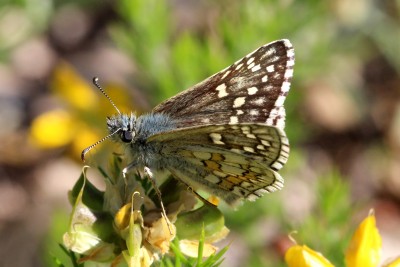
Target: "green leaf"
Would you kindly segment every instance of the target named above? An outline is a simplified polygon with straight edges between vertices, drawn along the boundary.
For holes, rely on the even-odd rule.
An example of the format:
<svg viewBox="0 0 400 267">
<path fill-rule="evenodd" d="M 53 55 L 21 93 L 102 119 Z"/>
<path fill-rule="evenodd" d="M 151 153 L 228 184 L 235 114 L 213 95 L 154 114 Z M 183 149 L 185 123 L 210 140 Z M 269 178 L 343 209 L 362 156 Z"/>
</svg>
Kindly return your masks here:
<svg viewBox="0 0 400 267">
<path fill-rule="evenodd" d="M 72 205 L 76 204 L 79 195 L 84 188 L 84 193 L 82 192 L 81 200 L 83 204 L 89 208 L 94 211 L 102 211 L 103 209 L 104 193 L 99 190 L 89 181 L 85 177 L 85 171 L 83 171 L 77 182 L 75 184 L 73 188 L 69 193 L 69 198 Z"/>
</svg>

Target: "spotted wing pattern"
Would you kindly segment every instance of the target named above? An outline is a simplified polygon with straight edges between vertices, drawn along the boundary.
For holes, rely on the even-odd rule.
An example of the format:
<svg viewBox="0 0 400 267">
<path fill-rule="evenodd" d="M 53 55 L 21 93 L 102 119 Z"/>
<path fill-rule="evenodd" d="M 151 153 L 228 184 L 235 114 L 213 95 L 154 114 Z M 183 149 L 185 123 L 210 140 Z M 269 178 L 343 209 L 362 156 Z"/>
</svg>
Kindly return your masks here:
<svg viewBox="0 0 400 267">
<path fill-rule="evenodd" d="M 154 135 L 148 139 L 148 142 L 157 142 L 162 143 L 161 155 L 167 162 L 166 167 L 175 177 L 196 190 L 202 189 L 223 199 L 229 204 L 233 205 L 241 199 L 254 200 L 265 193 L 275 191 L 283 186 L 283 180 L 277 171 L 286 163 L 289 151 L 288 141 L 283 131 L 278 128 L 259 123 L 244 123 L 234 125 L 226 124 L 199 126 L 175 130 Z"/>
<path fill-rule="evenodd" d="M 200 125 L 221 124 L 228 123 L 233 124 L 255 122 L 264 123 L 284 129 L 285 120 L 285 111 L 283 105 L 290 88 L 290 83 L 293 75 L 294 57 L 294 50 L 289 40 L 284 39 L 264 45 L 232 65 L 191 88 L 163 102 L 154 108 L 153 112 L 167 114 L 176 121 L 178 128 Z"/>
</svg>

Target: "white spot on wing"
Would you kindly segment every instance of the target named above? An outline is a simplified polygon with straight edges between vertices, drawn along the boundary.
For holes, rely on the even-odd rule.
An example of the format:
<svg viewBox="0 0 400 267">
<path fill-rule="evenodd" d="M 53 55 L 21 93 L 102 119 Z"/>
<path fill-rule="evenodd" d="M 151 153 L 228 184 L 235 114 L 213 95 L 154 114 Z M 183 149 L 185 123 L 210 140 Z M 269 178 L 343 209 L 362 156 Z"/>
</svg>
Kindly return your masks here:
<svg viewBox="0 0 400 267">
<path fill-rule="evenodd" d="M 274 162 L 272 165 L 272 167 L 273 167 L 277 170 L 281 169 L 283 166 L 282 164 L 278 162 Z"/>
<path fill-rule="evenodd" d="M 225 143 L 221 141 L 222 137 L 221 134 L 217 133 L 210 133 L 209 135 L 212 140 L 214 144 L 219 144 L 224 145 Z"/>
<path fill-rule="evenodd" d="M 252 63 L 255 59 L 254 57 L 251 57 L 247 62 L 248 65 Z"/>
<path fill-rule="evenodd" d="M 236 116 L 232 116 L 231 115 L 229 124 L 237 124 L 238 122 L 238 117 Z"/>
<path fill-rule="evenodd" d="M 246 137 L 252 139 L 257 139 L 257 137 L 253 134 L 246 134 Z"/>
<path fill-rule="evenodd" d="M 284 129 L 285 125 L 285 119 L 286 118 L 282 117 L 278 119 L 277 118 L 276 126 L 281 129 Z"/>
<path fill-rule="evenodd" d="M 255 148 L 249 147 L 244 146 L 243 149 L 248 152 L 254 153 L 255 152 L 254 149 Z"/>
<path fill-rule="evenodd" d="M 228 94 L 226 90 L 226 85 L 227 84 L 223 83 L 219 85 L 218 85 L 216 89 L 218 92 L 218 97 L 220 98 L 228 96 Z"/>
<path fill-rule="evenodd" d="M 268 191 L 262 188 L 259 189 L 254 192 L 254 193 L 259 196 L 264 195 L 262 194 L 268 193 Z"/>
<path fill-rule="evenodd" d="M 270 65 L 266 67 L 267 72 L 271 72 L 270 73 L 275 71 L 274 65 Z"/>
<path fill-rule="evenodd" d="M 239 70 L 243 65 L 243 63 L 241 63 L 237 65 L 235 69 L 235 70 Z"/>
<path fill-rule="evenodd" d="M 286 81 L 285 80 L 282 84 L 281 90 L 284 92 L 288 92 L 290 88 L 290 83 Z"/>
<path fill-rule="evenodd" d="M 234 101 L 233 107 L 236 108 L 240 107 L 245 104 L 245 97 L 237 97 Z"/>
<path fill-rule="evenodd" d="M 286 78 L 291 78 L 293 75 L 293 69 L 286 69 L 284 76 Z"/>
<path fill-rule="evenodd" d="M 294 58 L 294 49 L 291 49 L 287 50 L 287 57 L 290 58 Z M 294 62 L 294 60 L 289 60 L 292 61 Z"/>
<path fill-rule="evenodd" d="M 257 147 L 256 148 L 260 150 L 265 150 L 265 147 L 262 145 L 257 145 Z"/>
<path fill-rule="evenodd" d="M 229 69 L 228 72 L 227 70 L 221 78 L 221 80 L 225 78 L 225 77 L 231 73 L 231 72 Z"/>
<path fill-rule="evenodd" d="M 265 140 L 261 140 L 261 143 L 265 146 L 269 146 L 267 147 L 271 146 L 271 143 L 269 141 Z"/>
<path fill-rule="evenodd" d="M 258 89 L 255 87 L 251 87 L 247 89 L 249 95 L 253 95 L 257 93 Z"/>
<path fill-rule="evenodd" d="M 264 75 L 266 76 L 262 77 L 261 81 L 262 79 L 262 82 L 267 82 L 268 80 L 268 75 Z"/>
<path fill-rule="evenodd" d="M 283 105 L 286 98 L 285 96 L 279 96 L 276 101 L 275 104 L 277 106 L 281 106 Z"/>
<path fill-rule="evenodd" d="M 255 72 L 261 69 L 261 68 L 260 64 L 257 65 L 251 68 L 251 71 L 254 72 Z"/>
<path fill-rule="evenodd" d="M 251 69 L 255 66 L 255 63 L 253 62 L 249 65 L 247 65 L 249 66 L 246 68 Z"/>
</svg>

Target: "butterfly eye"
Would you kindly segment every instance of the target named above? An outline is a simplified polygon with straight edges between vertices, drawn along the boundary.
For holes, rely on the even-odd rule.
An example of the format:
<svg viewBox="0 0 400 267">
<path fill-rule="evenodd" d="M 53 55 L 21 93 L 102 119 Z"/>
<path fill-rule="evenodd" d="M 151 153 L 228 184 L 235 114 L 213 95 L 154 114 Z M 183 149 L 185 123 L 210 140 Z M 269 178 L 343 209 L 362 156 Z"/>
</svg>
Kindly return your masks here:
<svg viewBox="0 0 400 267">
<path fill-rule="evenodd" d="M 121 134 L 121 140 L 126 143 L 130 143 L 132 140 L 133 139 L 132 132 L 128 131 L 122 131 Z"/>
</svg>

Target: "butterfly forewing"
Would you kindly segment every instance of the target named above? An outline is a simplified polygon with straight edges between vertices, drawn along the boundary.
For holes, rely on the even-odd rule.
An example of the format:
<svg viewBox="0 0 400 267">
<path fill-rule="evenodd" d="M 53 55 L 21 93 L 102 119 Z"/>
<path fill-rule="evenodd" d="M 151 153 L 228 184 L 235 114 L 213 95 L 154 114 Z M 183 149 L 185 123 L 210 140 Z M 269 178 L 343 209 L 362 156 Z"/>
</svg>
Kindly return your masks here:
<svg viewBox="0 0 400 267">
<path fill-rule="evenodd" d="M 199 125 L 248 122 L 257 122 L 266 123 L 283 129 L 285 116 L 283 104 L 290 87 L 290 82 L 293 74 L 294 56 L 294 51 L 291 44 L 288 40 L 280 40 L 263 46 L 246 56 L 227 68 L 189 89 L 163 102 L 154 109 L 154 113 L 161 112 L 167 114 L 177 122 L 177 127 L 185 127 Z"/>
</svg>

